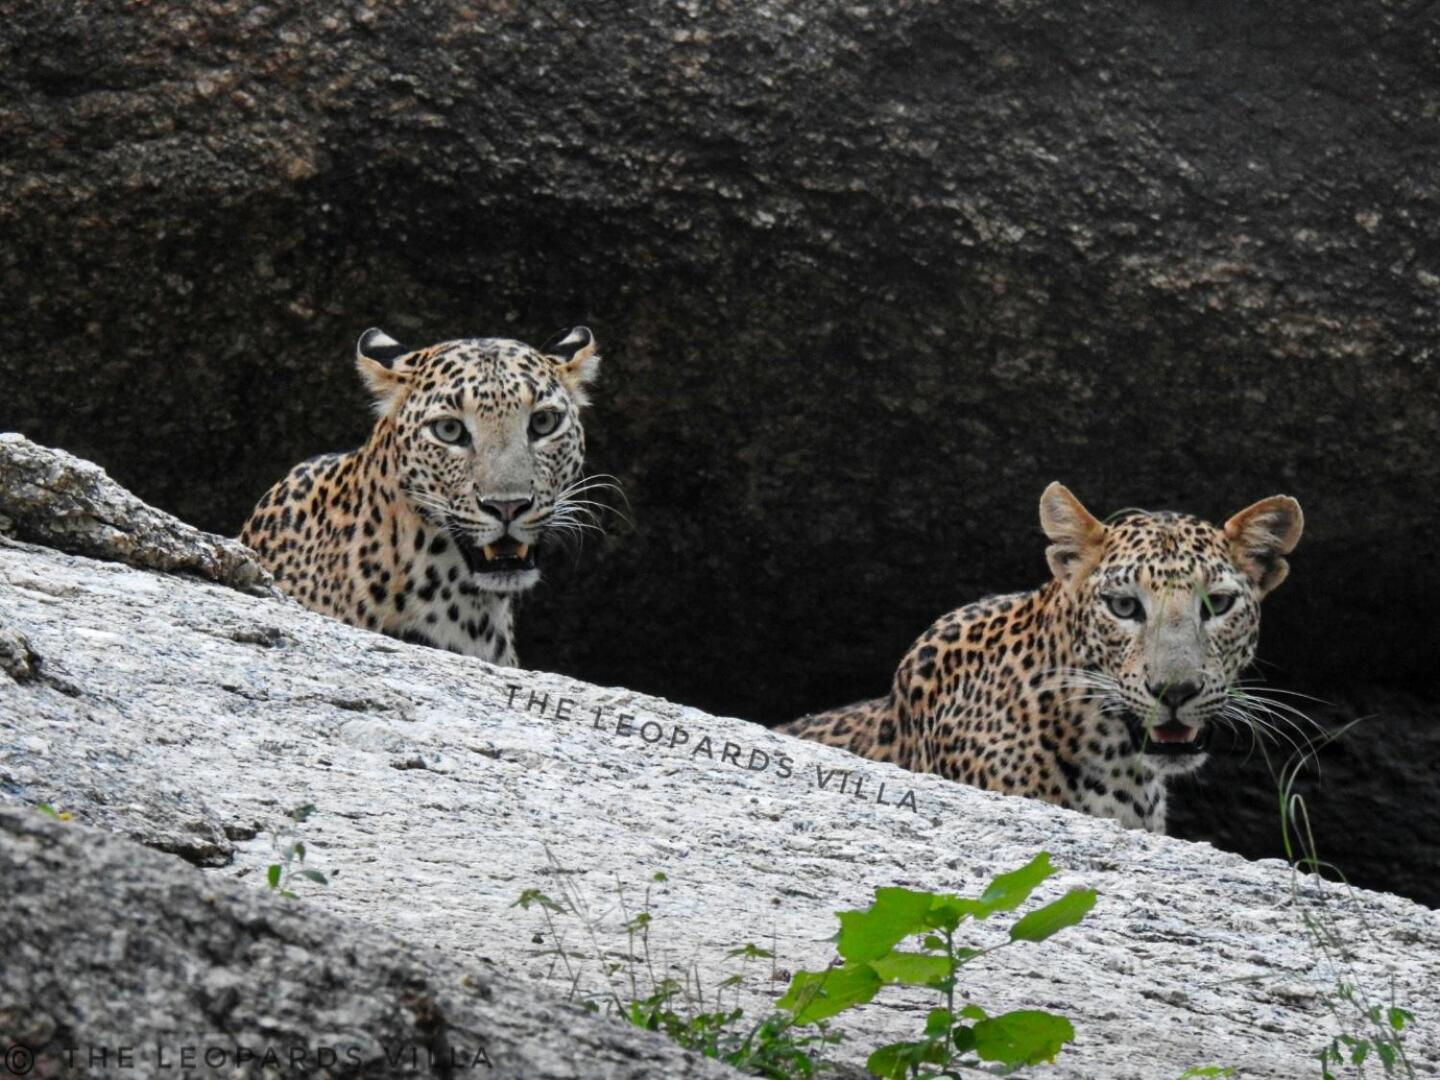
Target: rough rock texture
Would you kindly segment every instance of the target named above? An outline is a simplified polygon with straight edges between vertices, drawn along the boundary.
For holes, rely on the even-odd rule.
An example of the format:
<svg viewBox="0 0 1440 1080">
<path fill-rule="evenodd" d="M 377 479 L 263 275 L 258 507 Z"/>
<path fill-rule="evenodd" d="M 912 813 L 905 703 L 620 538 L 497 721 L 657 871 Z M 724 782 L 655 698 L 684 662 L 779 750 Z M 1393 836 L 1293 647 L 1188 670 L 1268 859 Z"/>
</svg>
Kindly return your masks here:
<svg viewBox="0 0 1440 1080">
<path fill-rule="evenodd" d="M 245 591 L 278 595 L 268 574 L 248 548 L 234 540 L 202 532 L 148 505 L 112 481 L 99 466 L 58 450 L 37 446 L 16 432 L 0 432 L 0 534 L 102 559 L 120 561 L 154 570 L 190 572 Z"/>
<path fill-rule="evenodd" d="M 1415 1061 L 1440 1060 L 1432 990 L 1440 981 L 1440 915 L 1392 895 L 1293 887 L 1289 869 L 1188 842 L 1123 831 L 1111 823 L 898 770 L 652 697 L 413 647 L 327 620 L 290 603 L 0 539 L 0 628 L 25 641 L 33 678 L 0 677 L 0 799 L 24 807 L 42 803 L 208 865 L 222 910 L 248 910 L 220 878 L 238 878 L 261 890 L 289 809 L 311 802 L 318 810 L 298 828 L 312 866 L 330 875 L 327 887 L 299 881 L 303 908 L 328 911 L 394 934 L 438 959 L 428 984 L 465 1010 L 482 1007 L 456 987 L 455 974 L 484 960 L 542 979 L 553 969 L 551 933 L 539 914 L 510 906 L 524 888 L 579 889 L 596 917 L 595 938 L 562 921 L 561 944 L 576 955 L 582 990 L 601 989 L 607 965 L 629 955 L 624 923 L 658 870 L 669 880 L 652 886 L 654 952 L 662 973 L 677 975 L 694 963 L 712 986 L 738 967 L 724 953 L 747 940 L 775 947 L 784 969 L 820 966 L 830 955 L 831 911 L 865 905 L 876 886 L 895 884 L 968 892 L 1045 848 L 1065 871 L 1050 886 L 1093 885 L 1102 899 L 1087 922 L 1044 945 L 1001 951 L 977 966 L 964 992 L 990 1008 L 1041 1007 L 1070 1015 L 1079 1036 L 1047 1076 L 1155 1080 L 1204 1064 L 1233 1064 L 1266 1079 L 1313 1076 L 1313 1053 L 1331 1036 L 1334 985 L 1342 977 L 1376 1001 L 1394 996 L 1420 1016 L 1408 1043 Z M 276 971 L 292 941 L 300 974 L 319 977 L 329 932 L 273 914 L 249 929 L 258 942 L 257 972 Z M 854 1065 L 879 1041 L 918 1032 L 928 1000 L 903 995 L 847 1020 L 843 1059 Z M 1355 951 L 1338 970 L 1307 942 L 1301 914 L 1323 910 Z M 376 985 L 393 987 L 365 1015 L 406 1018 L 394 1005 L 410 955 L 376 944 Z M 173 972 L 170 942 L 204 938 L 194 925 L 176 928 L 160 950 L 137 954 L 142 971 Z M 752 1015 L 765 1007 L 767 973 L 749 972 L 742 1000 Z M 462 1013 L 459 1031 L 489 1035 L 489 1013 Z M 182 916 L 197 903 L 189 885 L 160 909 Z M 222 964 L 236 946 L 226 931 L 204 952 Z M 96 875 L 129 890 L 102 847 Z M 976 929 L 976 943 L 993 943 L 1000 927 Z M 263 1003 L 264 987 L 245 987 L 243 1001 Z M 307 995 L 286 1022 L 312 1015 Z M 142 877 L 131 895 L 160 896 Z"/>
<path fill-rule="evenodd" d="M 188 1063 L 186 1075 L 273 1076 L 583 1078 L 721 1078 L 740 1074 L 682 1051 L 662 1037 L 599 1019 L 500 972 L 473 949 L 465 955 L 435 951 L 326 913 L 321 903 L 294 903 L 259 890 L 203 877 L 188 867 L 95 830 L 55 822 L 32 810 L 0 807 L 0 874 L 5 882 L 5 918 L 0 921 L 0 1047 L 12 1076 L 109 1077 L 172 1075 Z"/>
</svg>

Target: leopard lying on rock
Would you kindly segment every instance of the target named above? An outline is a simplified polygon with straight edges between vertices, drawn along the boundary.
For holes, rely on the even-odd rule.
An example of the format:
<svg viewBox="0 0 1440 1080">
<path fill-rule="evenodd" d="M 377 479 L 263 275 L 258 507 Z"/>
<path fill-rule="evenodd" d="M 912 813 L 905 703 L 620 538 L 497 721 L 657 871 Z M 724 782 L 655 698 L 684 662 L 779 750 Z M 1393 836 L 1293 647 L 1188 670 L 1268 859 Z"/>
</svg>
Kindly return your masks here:
<svg viewBox="0 0 1440 1080">
<path fill-rule="evenodd" d="M 441 648 L 510 666 L 516 664 L 511 598 L 539 581 L 537 554 L 545 535 L 583 527 L 588 483 L 580 477 L 585 445 L 580 413 L 600 361 L 591 331 L 579 326 L 538 350 L 509 339 L 463 339 L 411 350 L 374 328 L 358 341 L 356 363 L 374 398 L 377 420 L 365 445 L 349 453 L 321 455 L 298 465 L 262 497 L 240 534 L 285 591 L 316 611 L 414 643 Z"/>
<path fill-rule="evenodd" d="M 780 730 L 920 772 L 933 773 L 989 790 L 1027 796 L 1163 833 L 1166 813 L 1165 779 L 1200 768 L 1213 725 L 1266 721 L 1236 681 L 1255 656 L 1262 598 L 1282 582 L 1304 525 L 1300 505 L 1286 495 L 1265 499 L 1232 516 L 1221 529 L 1189 515 L 1127 511 L 1102 524 L 1064 486 L 1052 482 L 1039 502 L 1052 580 L 1032 592 L 987 598 L 945 615 L 914 643 L 897 668 L 889 696 L 802 718 Z"/>
</svg>

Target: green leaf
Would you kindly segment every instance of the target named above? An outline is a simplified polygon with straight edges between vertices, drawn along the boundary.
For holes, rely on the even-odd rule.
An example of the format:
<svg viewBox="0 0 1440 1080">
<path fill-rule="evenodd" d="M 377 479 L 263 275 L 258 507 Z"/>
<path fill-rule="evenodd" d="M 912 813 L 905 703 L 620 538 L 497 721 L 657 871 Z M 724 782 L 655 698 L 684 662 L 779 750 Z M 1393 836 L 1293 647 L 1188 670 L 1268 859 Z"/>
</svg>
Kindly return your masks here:
<svg viewBox="0 0 1440 1080">
<path fill-rule="evenodd" d="M 1094 889 L 1072 889 L 1064 897 L 1027 914 L 1017 921 L 1010 930 L 1010 941 L 1043 941 L 1061 930 L 1079 923 L 1094 906 L 1097 900 L 1097 895 Z"/>
<path fill-rule="evenodd" d="M 936 956 L 920 953 L 892 952 L 887 955 L 871 961 L 870 965 L 885 983 L 898 983 L 916 986 L 928 986 L 951 976 L 953 969 L 949 956 Z"/>
<path fill-rule="evenodd" d="M 1188 1068 L 1177 1080 L 1200 1080 L 1215 1077 L 1227 1078 L 1236 1076 L 1238 1071 L 1234 1066 L 1204 1066 Z"/>
<path fill-rule="evenodd" d="M 1397 1050 L 1393 1044 L 1381 1042 L 1374 1045 L 1375 1052 L 1381 1058 L 1387 1075 L 1393 1071 L 1398 1061 Z"/>
<path fill-rule="evenodd" d="M 658 871 L 653 876 L 652 881 L 659 883 L 664 883 L 669 881 L 668 877 L 664 872 Z"/>
<path fill-rule="evenodd" d="M 726 958 L 744 957 L 748 959 L 772 958 L 773 952 L 760 948 L 751 943 L 747 943 L 743 946 L 735 948 L 726 953 Z"/>
<path fill-rule="evenodd" d="M 1064 1045 L 1075 1038 L 1073 1026 L 1063 1017 L 1037 1010 L 1017 1010 L 975 1024 L 976 1051 L 981 1059 L 1009 1065 L 1027 1065 L 1053 1061 Z"/>
<path fill-rule="evenodd" d="M 59 815 L 52 805 L 47 803 L 39 803 L 36 808 L 41 812 L 59 821 Z"/>
<path fill-rule="evenodd" d="M 296 841 L 292 846 L 292 853 L 303 863 L 306 857 L 306 849 L 303 842 Z"/>
<path fill-rule="evenodd" d="M 282 870 L 281 864 L 272 864 L 268 867 L 267 874 L 267 878 L 268 886 L 272 889 L 277 888 L 280 882 Z"/>
<path fill-rule="evenodd" d="M 1414 1014 L 1400 1007 L 1391 1007 L 1388 1011 L 1388 1020 L 1392 1029 L 1396 1031 L 1402 1031 L 1408 1023 L 1414 1022 Z"/>
<path fill-rule="evenodd" d="M 989 912 L 982 903 L 976 900 L 960 898 L 950 895 L 941 895 L 936 897 L 926 918 L 927 927 L 935 929 L 943 929 L 953 932 L 961 921 L 967 917 L 984 918 Z"/>
<path fill-rule="evenodd" d="M 1369 1054 L 1372 1045 L 1367 1041 L 1360 1041 L 1353 1047 L 1351 1055 L 1351 1064 L 1358 1065 L 1362 1064 Z"/>
<path fill-rule="evenodd" d="M 980 1021 L 988 1019 L 988 1015 L 982 1007 L 974 1004 L 968 1004 L 961 1009 L 960 1014 L 962 1018 Z"/>
<path fill-rule="evenodd" d="M 537 888 L 524 889 L 519 898 L 509 906 L 513 908 L 517 906 L 527 910 L 533 903 L 547 910 L 555 912 L 563 912 L 564 908 L 555 902 Z"/>
<path fill-rule="evenodd" d="M 982 919 L 993 913 L 1004 911 L 1013 911 L 1023 903 L 1037 886 L 1056 872 L 1049 862 L 1049 853 L 1042 851 L 1023 867 L 995 878 L 980 897 L 979 903 L 984 913 L 977 913 L 975 917 Z"/>
<path fill-rule="evenodd" d="M 973 1051 L 976 1046 L 976 1041 L 973 1028 L 962 1025 L 954 1028 L 952 1035 L 952 1040 L 958 1053 L 964 1054 Z"/>
<path fill-rule="evenodd" d="M 899 1042 L 882 1047 L 871 1054 L 866 1060 L 866 1068 L 873 1075 L 891 1080 L 903 1080 L 910 1070 L 922 1064 L 939 1064 L 945 1061 L 944 1047 L 930 1040 L 916 1042 Z"/>
<path fill-rule="evenodd" d="M 877 888 L 873 904 L 864 911 L 848 911 L 837 913 L 841 926 L 836 950 L 847 962 L 860 963 L 882 957 L 904 938 L 927 929 L 926 917 L 937 898 L 935 894 L 896 887 Z"/>
<path fill-rule="evenodd" d="M 328 884 L 328 880 L 322 872 L 312 869 L 307 869 L 302 871 L 302 876 L 307 879 L 320 884 L 324 885 Z"/>
<path fill-rule="evenodd" d="M 953 1017 L 947 1008 L 936 1008 L 928 1012 L 925 1028 L 926 1037 L 946 1036 L 953 1022 Z"/>
<path fill-rule="evenodd" d="M 826 1019 L 854 1006 L 870 1001 L 884 983 L 869 964 L 842 967 L 832 968 L 819 972 L 800 971 L 795 974 L 785 995 L 776 1002 L 776 1006 L 792 1011 L 795 1024 L 806 1024 Z"/>
<path fill-rule="evenodd" d="M 922 947 L 932 950 L 938 950 L 947 948 L 945 940 L 937 935 L 930 934 L 925 936 L 922 942 Z"/>
</svg>

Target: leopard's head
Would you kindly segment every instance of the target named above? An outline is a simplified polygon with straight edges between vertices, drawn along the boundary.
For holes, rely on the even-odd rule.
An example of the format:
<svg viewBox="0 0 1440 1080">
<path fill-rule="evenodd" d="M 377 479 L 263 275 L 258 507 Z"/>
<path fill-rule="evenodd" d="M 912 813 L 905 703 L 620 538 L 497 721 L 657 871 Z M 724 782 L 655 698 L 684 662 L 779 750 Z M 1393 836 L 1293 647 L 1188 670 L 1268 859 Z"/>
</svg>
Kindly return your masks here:
<svg viewBox="0 0 1440 1080">
<path fill-rule="evenodd" d="M 433 528 L 434 543 L 455 542 L 480 588 L 493 592 L 517 592 L 531 587 L 539 580 L 538 544 L 547 531 L 572 527 L 578 513 L 585 440 L 580 415 L 600 361 L 592 333 L 578 326 L 537 349 L 515 340 L 490 338 L 455 340 L 418 349 L 407 348 L 377 328 L 366 331 L 357 344 L 357 365 L 375 399 L 379 440 L 393 439 L 394 483 L 411 510 Z"/>
<path fill-rule="evenodd" d="M 1040 499 L 1041 524 L 1051 542 L 1046 554 L 1053 574 L 1072 600 L 1070 622 L 1081 664 L 1071 676 L 1071 689 L 1127 722 L 1133 737 L 1162 772 L 1184 772 L 1200 766 L 1210 729 L 1219 721 L 1239 716 L 1234 706 L 1240 673 L 1254 658 L 1259 632 L 1261 599 L 1287 578 L 1287 556 L 1300 539 L 1304 521 L 1299 503 L 1285 495 L 1264 499 L 1235 514 L 1221 528 L 1184 514 L 1127 511 L 1102 524 L 1064 486 L 1052 482 Z"/>
</svg>

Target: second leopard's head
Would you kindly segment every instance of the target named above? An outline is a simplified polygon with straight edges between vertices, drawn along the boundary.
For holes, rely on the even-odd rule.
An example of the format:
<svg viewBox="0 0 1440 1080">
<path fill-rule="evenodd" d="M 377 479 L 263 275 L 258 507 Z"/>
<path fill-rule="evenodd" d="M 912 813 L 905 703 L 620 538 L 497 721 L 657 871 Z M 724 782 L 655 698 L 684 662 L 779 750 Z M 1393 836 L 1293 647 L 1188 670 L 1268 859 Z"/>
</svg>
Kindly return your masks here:
<svg viewBox="0 0 1440 1080">
<path fill-rule="evenodd" d="M 1185 513 L 1125 511 L 1102 523 L 1066 488 L 1053 482 L 1041 496 L 1040 522 L 1051 543 L 1046 554 L 1054 577 L 1073 599 L 1073 637 L 1081 667 L 1067 674 L 1075 699 L 1098 702 L 1102 710 L 1124 719 L 1136 742 L 1161 772 L 1184 772 L 1200 766 L 1211 725 L 1245 722 L 1265 727 L 1267 717 L 1246 706 L 1252 695 L 1237 684 L 1243 670 L 1253 661 L 1259 634 L 1261 600 L 1287 578 L 1289 556 L 1304 530 L 1300 505 L 1290 496 L 1273 496 L 1248 506 L 1219 527 Z"/>
<path fill-rule="evenodd" d="M 600 359 L 592 332 L 583 326 L 562 333 L 538 349 L 512 339 L 478 338 L 449 341 L 417 349 L 404 346 L 379 329 L 366 330 L 357 343 L 356 364 L 373 396 L 379 420 L 394 441 L 395 483 L 412 510 L 439 536 L 455 542 L 478 586 L 493 592 L 520 592 L 538 582 L 537 547 L 546 530 L 570 526 L 577 511 L 585 446 L 580 411 L 588 402 L 587 388 L 598 372 Z"/>
</svg>

